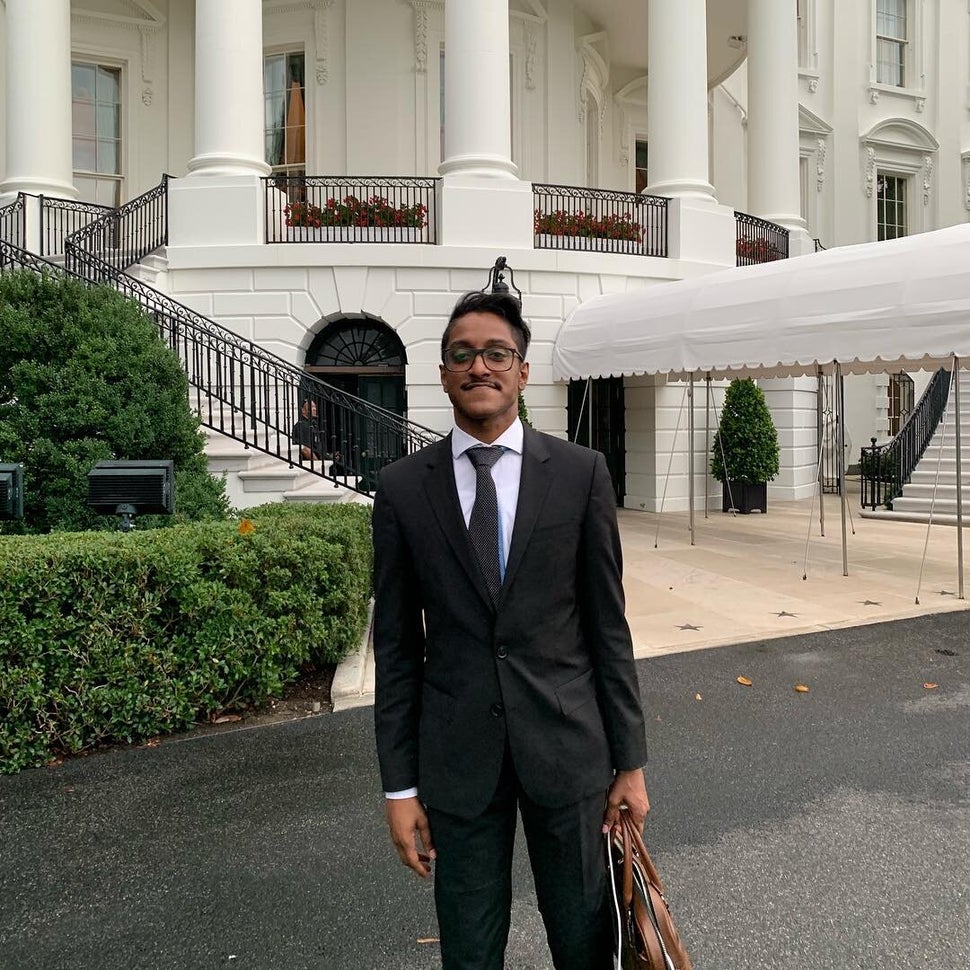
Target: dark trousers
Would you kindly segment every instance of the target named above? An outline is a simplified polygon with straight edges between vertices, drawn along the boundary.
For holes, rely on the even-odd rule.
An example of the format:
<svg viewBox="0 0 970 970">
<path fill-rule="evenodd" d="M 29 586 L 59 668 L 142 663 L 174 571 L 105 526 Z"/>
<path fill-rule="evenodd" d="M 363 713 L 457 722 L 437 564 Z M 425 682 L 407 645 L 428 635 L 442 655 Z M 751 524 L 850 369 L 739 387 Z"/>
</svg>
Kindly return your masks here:
<svg viewBox="0 0 970 970">
<path fill-rule="evenodd" d="M 511 872 L 517 811 L 521 812 L 539 906 L 556 970 L 610 970 L 612 962 L 604 846 L 601 830 L 605 803 L 605 791 L 568 806 L 548 809 L 531 802 L 522 790 L 507 753 L 496 795 L 483 814 L 469 820 L 428 808 L 429 823 L 437 857 L 435 864 L 435 898 L 439 927 L 443 970 L 502 970 L 509 929 L 512 894 Z"/>
</svg>

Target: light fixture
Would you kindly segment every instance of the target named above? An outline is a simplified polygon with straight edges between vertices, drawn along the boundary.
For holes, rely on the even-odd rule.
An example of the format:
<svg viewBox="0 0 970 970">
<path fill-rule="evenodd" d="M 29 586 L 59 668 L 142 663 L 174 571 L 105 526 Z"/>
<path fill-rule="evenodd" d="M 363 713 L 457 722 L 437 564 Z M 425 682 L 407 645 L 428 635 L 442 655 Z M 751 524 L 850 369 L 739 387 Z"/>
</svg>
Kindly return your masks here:
<svg viewBox="0 0 970 970">
<path fill-rule="evenodd" d="M 0 467 L 0 519 L 23 519 L 23 466 L 19 464 L 3 463 Z"/>
<path fill-rule="evenodd" d="M 515 298 L 521 309 L 522 299 L 521 291 L 514 282 L 514 272 L 508 264 L 506 256 L 499 256 L 496 260 L 494 266 L 490 268 L 488 278 L 482 292 L 487 291 L 493 294 L 505 294 L 510 295 L 510 286 L 505 281 L 505 272 L 508 271 L 511 287 L 515 292 Z"/>
<path fill-rule="evenodd" d="M 139 461 L 100 461 L 88 474 L 88 495 L 86 503 L 89 507 L 103 514 L 117 514 L 120 518 L 120 529 L 127 532 L 134 528 L 134 516 L 141 514 L 172 514 L 174 507 L 174 468 L 172 460 L 143 460 Z"/>
</svg>

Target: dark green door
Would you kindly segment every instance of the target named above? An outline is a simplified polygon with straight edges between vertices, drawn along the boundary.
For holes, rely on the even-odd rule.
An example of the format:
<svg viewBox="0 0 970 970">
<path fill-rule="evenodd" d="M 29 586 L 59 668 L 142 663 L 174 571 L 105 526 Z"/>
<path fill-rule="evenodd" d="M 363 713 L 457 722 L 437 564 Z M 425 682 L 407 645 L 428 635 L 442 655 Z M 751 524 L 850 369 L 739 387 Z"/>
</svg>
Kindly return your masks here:
<svg viewBox="0 0 970 970">
<path fill-rule="evenodd" d="M 617 504 L 622 505 L 625 494 L 625 408 L 623 379 L 610 377 L 586 381 L 571 381 L 568 390 L 568 435 L 570 440 L 602 452 L 612 479 Z"/>
</svg>

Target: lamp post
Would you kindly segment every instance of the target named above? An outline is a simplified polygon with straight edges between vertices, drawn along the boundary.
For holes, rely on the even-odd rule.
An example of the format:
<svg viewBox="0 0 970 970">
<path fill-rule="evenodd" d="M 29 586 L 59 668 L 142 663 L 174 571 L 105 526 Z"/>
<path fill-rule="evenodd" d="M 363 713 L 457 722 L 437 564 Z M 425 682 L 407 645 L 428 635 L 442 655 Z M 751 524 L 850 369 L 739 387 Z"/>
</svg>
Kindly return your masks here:
<svg viewBox="0 0 970 970">
<path fill-rule="evenodd" d="M 494 294 L 503 294 L 510 295 L 510 284 L 505 282 L 505 271 L 509 274 L 511 288 L 515 290 L 515 298 L 521 310 L 522 302 L 522 293 L 515 283 L 514 278 L 514 272 L 508 264 L 506 256 L 499 256 L 496 260 L 494 266 L 490 268 L 485 286 L 482 291 Z"/>
</svg>

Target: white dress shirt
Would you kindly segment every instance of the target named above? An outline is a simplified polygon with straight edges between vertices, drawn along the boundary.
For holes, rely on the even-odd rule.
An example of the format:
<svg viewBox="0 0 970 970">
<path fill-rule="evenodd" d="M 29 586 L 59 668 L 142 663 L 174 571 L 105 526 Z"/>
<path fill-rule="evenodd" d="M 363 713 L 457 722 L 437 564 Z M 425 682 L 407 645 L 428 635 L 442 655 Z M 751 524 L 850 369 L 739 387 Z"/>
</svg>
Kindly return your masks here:
<svg viewBox="0 0 970 970">
<path fill-rule="evenodd" d="M 490 469 L 496 487 L 498 510 L 501 572 L 503 579 L 511 545 L 512 533 L 516 513 L 521 475 L 524 432 L 521 420 L 517 417 L 511 426 L 490 445 L 503 447 L 505 452 Z M 457 493 L 466 528 L 468 527 L 475 498 L 477 474 L 475 469 L 467 455 L 467 451 L 471 448 L 489 444 L 473 437 L 456 426 L 452 431 L 452 452 Z M 417 787 L 405 790 L 385 793 L 387 799 L 402 799 L 418 796 Z"/>
</svg>

